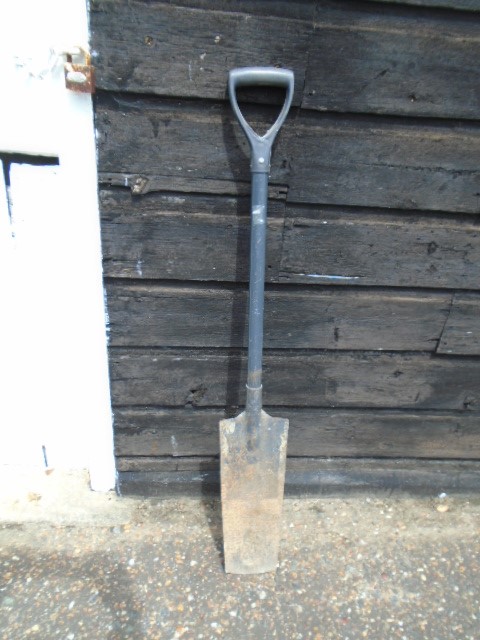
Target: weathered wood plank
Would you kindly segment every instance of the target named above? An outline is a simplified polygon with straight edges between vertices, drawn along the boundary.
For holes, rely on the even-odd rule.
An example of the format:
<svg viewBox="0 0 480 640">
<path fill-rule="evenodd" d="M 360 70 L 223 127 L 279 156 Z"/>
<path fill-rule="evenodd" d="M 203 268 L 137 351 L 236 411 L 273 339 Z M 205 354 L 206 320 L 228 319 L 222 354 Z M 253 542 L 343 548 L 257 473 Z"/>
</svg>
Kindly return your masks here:
<svg viewBox="0 0 480 640">
<path fill-rule="evenodd" d="M 319 117 L 311 112 L 306 112 L 294 122 L 295 138 L 285 135 L 279 145 L 290 143 L 290 186 L 287 202 L 320 202 L 340 205 L 371 206 L 406 209 L 425 209 L 475 213 L 479 212 L 480 174 L 480 129 L 473 127 L 452 127 L 448 125 L 421 125 L 419 121 L 388 122 L 374 122 L 367 119 L 339 120 Z M 280 159 L 286 154 L 278 153 Z"/>
<path fill-rule="evenodd" d="M 312 19 L 312 8 L 316 7 L 318 12 L 325 11 L 330 8 L 338 6 L 337 0 L 317 0 L 313 2 L 309 0 L 283 0 L 273 3 L 269 0 L 165 0 L 163 1 L 174 5 L 208 9 L 214 6 L 217 10 L 230 11 L 238 11 L 241 6 L 241 12 L 301 19 L 308 21 Z M 371 0 L 385 6 L 377 8 L 380 14 L 386 13 L 389 5 L 408 5 L 400 8 L 406 10 L 418 7 L 416 16 L 422 7 L 433 17 L 438 14 L 430 12 L 430 8 L 445 9 L 455 9 L 461 11 L 480 11 L 480 0 Z M 368 2 L 349 2 L 342 0 L 342 6 L 346 9 L 351 7 L 356 8 L 360 5 L 368 6 Z"/>
<path fill-rule="evenodd" d="M 249 195 L 251 191 L 251 182 L 242 182 L 230 180 L 217 180 L 197 178 L 186 178 L 174 176 L 144 176 L 128 173 L 109 173 L 99 172 L 98 177 L 99 185 L 129 187 L 133 195 L 142 195 L 154 192 L 170 192 L 211 194 L 241 196 Z M 288 189 L 288 185 L 281 185 L 269 184 L 269 199 L 285 200 Z"/>
<path fill-rule="evenodd" d="M 267 348 L 341 349 L 367 350 L 431 351 L 435 349 L 446 320 L 451 302 L 451 294 L 396 293 L 391 291 L 360 291 L 340 288 L 293 291 L 278 288 L 266 291 L 264 343 Z M 112 282 L 107 287 L 110 330 L 110 345 L 115 346 L 127 346 L 236 347 L 247 346 L 247 320 L 248 294 L 246 288 L 232 289 L 191 286 L 163 286 L 147 284 L 128 284 Z"/>
<path fill-rule="evenodd" d="M 473 12 L 480 11 L 480 0 L 372 0 L 376 2 L 382 3 L 413 5 L 421 7 L 443 8 L 448 9 L 453 9 L 461 11 L 471 11 Z"/>
<path fill-rule="evenodd" d="M 479 209 L 480 177 L 480 128 L 434 124 L 422 125 L 418 122 L 396 122 L 386 119 L 343 118 L 302 111 L 296 119 L 290 118 L 280 133 L 273 159 L 271 174 L 272 183 L 289 184 L 288 201 L 408 209 L 420 209 L 477 213 Z M 103 172 L 180 177 L 198 179 L 249 181 L 249 150 L 244 136 L 226 104 L 200 104 L 194 101 L 182 102 L 114 97 L 111 101 L 106 95 L 97 98 L 97 116 L 99 163 Z M 270 108 L 256 106 L 250 110 L 253 125 L 271 115 Z"/>
<path fill-rule="evenodd" d="M 342 2 L 292 3 L 277 7 L 268 2 L 206 3 L 122 2 L 118 0 L 95 0 L 92 4 L 91 18 L 98 86 L 103 89 L 157 94 L 167 96 L 224 99 L 227 73 L 231 67 L 252 65 L 252 47 L 255 47 L 255 64 L 270 64 L 294 68 L 297 90 L 293 102 L 307 108 L 346 112 L 381 113 L 464 118 L 477 118 L 479 71 L 474 62 L 480 54 L 479 26 L 469 17 L 453 19 L 441 13 L 398 10 L 392 11 L 366 3 Z M 271 100 L 271 96 L 262 95 L 261 99 Z"/>
<path fill-rule="evenodd" d="M 459 293 L 454 295 L 452 306 L 449 315 L 438 344 L 437 353 L 452 354 L 480 355 L 480 294 L 475 294 Z"/>
<path fill-rule="evenodd" d="M 215 3 L 210 3 L 208 10 L 171 5 L 160 2 L 151 3 L 134 0 L 91 0 L 91 22 L 94 50 L 98 53 L 95 59 L 97 86 L 103 89 L 151 93 L 163 95 L 225 99 L 228 69 L 254 65 L 292 68 L 296 75 L 296 87 L 295 104 L 301 101 L 309 37 L 313 29 L 312 22 L 293 18 L 244 13 L 240 4 L 235 12 L 218 10 Z"/>
<path fill-rule="evenodd" d="M 420 287 L 469 289 L 478 287 L 478 266 L 480 262 L 480 227 L 476 219 L 462 220 L 449 217 L 371 213 L 360 211 L 333 211 L 327 208 L 310 209 L 289 207 L 286 212 L 286 217 L 280 276 L 282 281 L 318 284 L 333 284 Z"/>
<path fill-rule="evenodd" d="M 436 496 L 441 490 L 448 493 L 477 492 L 480 488 L 480 466 L 478 461 L 424 460 L 395 460 L 338 458 L 334 459 L 287 459 L 285 490 L 286 496 L 295 496 L 342 493 L 356 491 L 396 491 Z M 191 495 L 202 497 L 208 495 L 219 497 L 220 491 L 218 461 L 216 468 L 211 468 L 210 463 L 203 461 L 198 469 L 192 469 L 190 459 L 177 459 L 178 471 L 170 471 L 168 459 L 156 458 L 154 471 L 121 471 L 118 475 L 118 490 L 121 495 L 154 496 L 164 498 L 176 495 Z M 126 458 L 125 465 L 131 460 Z M 185 470 L 180 470 L 185 463 Z M 123 459 L 118 458 L 119 465 Z"/>
<path fill-rule="evenodd" d="M 219 470 L 219 461 L 218 457 L 210 457 L 194 456 L 186 458 L 178 458 L 169 456 L 165 457 L 153 456 L 116 456 L 116 467 L 117 471 L 160 471 L 165 472 L 211 470 Z"/>
<path fill-rule="evenodd" d="M 480 22 L 471 17 L 458 15 L 455 19 L 442 13 L 414 11 L 382 7 L 360 2 L 338 2 L 324 7 L 322 2 L 317 5 L 314 36 L 311 40 L 302 108 L 330 111 L 478 119 L 478 106 L 480 99 L 480 70 L 476 62 L 480 55 Z"/>
<path fill-rule="evenodd" d="M 380 353 L 266 351 L 264 359 L 265 367 L 264 400 L 266 405 L 284 406 L 394 408 L 415 409 L 474 410 L 480 399 L 480 360 L 473 358 L 440 358 L 426 354 Z M 244 404 L 244 385 L 246 378 L 246 360 L 244 351 L 172 349 L 161 350 L 110 348 L 110 368 L 113 403 L 117 405 L 154 405 L 167 407 L 216 406 L 234 408 Z"/>
<path fill-rule="evenodd" d="M 105 275 L 110 277 L 243 281 L 248 281 L 250 221 L 249 216 L 250 198 L 234 198 L 153 194 L 137 198 L 122 190 L 101 190 L 100 195 L 104 268 Z M 267 243 L 267 279 L 278 280 L 278 274 L 282 240 L 284 204 L 277 201 L 269 202 L 268 238 Z"/>
<path fill-rule="evenodd" d="M 228 181 L 250 182 L 250 154 L 247 141 L 232 113 L 230 106 L 225 103 L 177 100 L 121 95 L 98 94 L 97 99 L 96 119 L 99 135 L 97 140 L 99 155 L 99 165 L 103 173 L 123 173 L 157 177 L 191 180 L 193 185 L 198 179 L 205 181 Z M 277 108 L 256 106 L 246 110 L 255 120 L 251 122 L 260 129 L 275 117 Z M 274 182 L 286 184 L 287 168 L 285 157 L 284 169 L 276 168 Z M 280 155 L 277 149 L 275 155 L 278 164 Z M 208 182 L 203 185 L 208 188 Z"/>
<path fill-rule="evenodd" d="M 272 200 L 269 204 L 268 266 L 267 279 L 271 281 L 311 284 L 333 284 L 470 289 L 477 287 L 480 258 L 480 227 L 477 219 L 400 213 L 383 213 L 369 210 L 287 206 L 285 230 L 281 219 L 285 216 L 285 205 Z M 103 188 L 99 194 L 102 219 L 104 274 L 109 277 L 193 280 L 248 281 L 249 245 L 249 198 L 234 198 L 204 195 L 151 193 L 143 197 L 134 197 L 125 190 Z M 279 260 L 282 252 L 281 266 L 279 278 Z"/>
<path fill-rule="evenodd" d="M 315 3 L 310 0 L 277 0 L 273 3 L 269 0 L 161 0 L 167 4 L 200 9 L 239 13 L 251 14 L 270 17 L 276 17 L 308 21 L 312 21 L 314 15 Z"/>
<path fill-rule="evenodd" d="M 452 459 L 459 458 L 480 459 L 480 414 L 409 412 L 302 409 L 279 407 L 266 409 L 268 413 L 290 419 L 288 455 L 298 457 L 313 457 L 317 456 L 433 458 Z M 219 456 L 218 422 L 225 417 L 225 412 L 217 410 L 168 410 L 116 409 L 114 414 L 115 422 L 115 454 L 120 457 L 131 456 Z"/>
</svg>

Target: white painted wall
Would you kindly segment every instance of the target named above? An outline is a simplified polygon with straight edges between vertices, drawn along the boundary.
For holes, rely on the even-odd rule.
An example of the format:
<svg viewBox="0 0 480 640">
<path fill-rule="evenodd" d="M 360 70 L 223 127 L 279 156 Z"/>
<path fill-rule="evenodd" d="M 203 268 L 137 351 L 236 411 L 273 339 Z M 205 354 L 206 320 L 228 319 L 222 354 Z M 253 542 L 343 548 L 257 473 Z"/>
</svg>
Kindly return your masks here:
<svg viewBox="0 0 480 640">
<path fill-rule="evenodd" d="M 92 488 L 103 491 L 114 487 L 115 475 L 102 278 L 95 147 L 91 96 L 71 93 L 64 86 L 62 52 L 88 43 L 87 11 L 84 0 L 18 0 L 0 5 L 0 151 L 59 157 L 59 166 L 39 167 L 26 164 L 11 166 L 10 212 L 6 204 L 3 180 L 0 179 L 0 319 L 0 465 L 43 465 L 42 445 L 46 448 L 49 467 L 89 468 Z"/>
</svg>

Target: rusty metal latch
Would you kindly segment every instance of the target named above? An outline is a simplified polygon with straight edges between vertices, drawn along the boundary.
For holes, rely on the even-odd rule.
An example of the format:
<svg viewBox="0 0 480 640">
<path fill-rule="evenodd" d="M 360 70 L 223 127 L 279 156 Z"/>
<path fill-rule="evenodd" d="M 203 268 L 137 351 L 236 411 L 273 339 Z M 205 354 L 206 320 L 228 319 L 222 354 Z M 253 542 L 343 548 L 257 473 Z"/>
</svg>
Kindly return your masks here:
<svg viewBox="0 0 480 640">
<path fill-rule="evenodd" d="M 84 63 L 73 63 L 72 54 L 67 52 L 66 57 L 66 61 L 64 66 L 65 80 L 66 88 L 75 92 L 93 94 L 95 90 L 95 81 L 94 68 L 91 63 L 91 55 L 84 48 L 79 48 L 80 54 L 84 59 Z"/>
</svg>

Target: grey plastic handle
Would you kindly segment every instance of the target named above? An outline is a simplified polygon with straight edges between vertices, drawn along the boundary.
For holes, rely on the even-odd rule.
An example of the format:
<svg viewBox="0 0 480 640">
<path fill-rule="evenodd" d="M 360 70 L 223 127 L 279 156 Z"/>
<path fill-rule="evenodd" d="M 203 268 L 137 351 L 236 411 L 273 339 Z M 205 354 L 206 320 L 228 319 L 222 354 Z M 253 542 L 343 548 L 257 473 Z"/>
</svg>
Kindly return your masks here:
<svg viewBox="0 0 480 640">
<path fill-rule="evenodd" d="M 251 166 L 251 172 L 269 173 L 270 165 L 271 147 L 276 136 L 285 120 L 291 105 L 294 89 L 294 76 L 293 71 L 286 69 L 280 69 L 273 67 L 246 67 L 234 69 L 229 72 L 228 87 L 230 101 L 235 114 L 246 135 L 252 151 Z M 236 88 L 242 86 L 272 86 L 286 88 L 286 97 L 282 108 L 276 121 L 263 136 L 257 134 L 245 119 L 238 105 L 236 94 Z"/>
</svg>

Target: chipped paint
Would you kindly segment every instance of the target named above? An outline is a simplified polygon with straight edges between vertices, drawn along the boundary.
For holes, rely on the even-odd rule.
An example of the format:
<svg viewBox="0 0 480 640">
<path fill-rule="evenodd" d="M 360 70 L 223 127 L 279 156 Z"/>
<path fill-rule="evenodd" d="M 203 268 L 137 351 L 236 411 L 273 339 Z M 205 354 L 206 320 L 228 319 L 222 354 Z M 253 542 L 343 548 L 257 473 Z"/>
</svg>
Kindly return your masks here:
<svg viewBox="0 0 480 640">
<path fill-rule="evenodd" d="M 172 455 L 177 457 L 181 454 L 179 454 L 178 443 L 174 435 L 171 435 L 171 441 L 172 451 Z"/>
<path fill-rule="evenodd" d="M 326 274 L 306 273 L 296 273 L 294 275 L 318 279 L 323 279 L 337 281 L 347 281 L 358 280 L 363 276 L 353 276 L 331 275 Z"/>
</svg>

